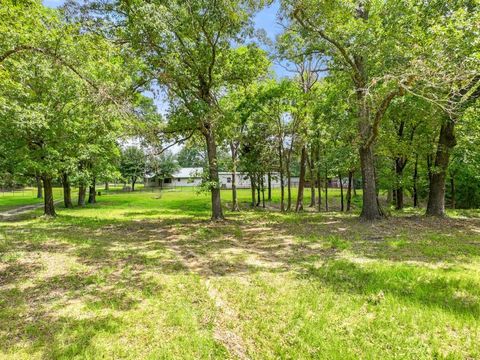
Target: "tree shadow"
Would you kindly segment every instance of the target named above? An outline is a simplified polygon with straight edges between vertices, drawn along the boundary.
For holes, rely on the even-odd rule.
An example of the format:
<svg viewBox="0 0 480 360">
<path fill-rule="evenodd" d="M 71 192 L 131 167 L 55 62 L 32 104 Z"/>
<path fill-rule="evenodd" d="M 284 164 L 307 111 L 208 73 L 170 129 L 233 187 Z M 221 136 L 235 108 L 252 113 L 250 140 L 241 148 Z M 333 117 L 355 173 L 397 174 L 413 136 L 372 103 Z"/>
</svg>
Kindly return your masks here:
<svg viewBox="0 0 480 360">
<path fill-rule="evenodd" d="M 336 292 L 347 292 L 366 296 L 378 294 L 380 292 L 400 298 L 404 301 L 418 303 L 430 307 L 435 307 L 452 312 L 458 315 L 472 316 L 476 319 L 480 318 L 479 283 L 471 280 L 444 276 L 440 273 L 427 275 L 423 269 L 407 265 L 401 265 L 374 267 L 365 267 L 346 260 L 331 260 L 317 268 L 311 267 L 299 277 L 317 281 L 329 287 Z"/>
</svg>

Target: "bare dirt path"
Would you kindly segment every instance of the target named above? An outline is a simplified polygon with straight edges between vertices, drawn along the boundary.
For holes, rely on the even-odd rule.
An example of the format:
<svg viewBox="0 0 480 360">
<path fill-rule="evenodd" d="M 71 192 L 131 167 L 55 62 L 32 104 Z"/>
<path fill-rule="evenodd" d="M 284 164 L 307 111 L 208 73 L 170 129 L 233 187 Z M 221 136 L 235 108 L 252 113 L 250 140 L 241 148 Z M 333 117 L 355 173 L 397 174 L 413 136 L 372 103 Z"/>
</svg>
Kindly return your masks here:
<svg viewBox="0 0 480 360">
<path fill-rule="evenodd" d="M 208 275 L 204 280 L 208 296 L 213 302 L 218 311 L 217 315 L 214 320 L 215 327 L 214 330 L 214 335 L 215 339 L 221 342 L 227 349 L 232 357 L 237 359 L 246 360 L 251 358 L 247 354 L 245 343 L 241 336 L 226 327 L 226 322 L 232 322 L 239 323 L 238 313 L 226 303 L 217 289 L 212 285 Z M 173 244 L 168 247 L 177 257 L 182 264 L 192 272 L 199 274 L 203 277 L 206 275 L 201 273 L 196 255 L 192 253 L 185 254 L 178 245 Z"/>
<path fill-rule="evenodd" d="M 26 213 L 42 207 L 44 206 L 43 202 L 38 204 L 26 205 L 17 207 L 1 212 L 0 213 L 0 219 L 3 218 L 7 218 Z M 55 205 L 63 201 L 61 200 L 57 200 L 59 201 L 55 201 Z"/>
</svg>

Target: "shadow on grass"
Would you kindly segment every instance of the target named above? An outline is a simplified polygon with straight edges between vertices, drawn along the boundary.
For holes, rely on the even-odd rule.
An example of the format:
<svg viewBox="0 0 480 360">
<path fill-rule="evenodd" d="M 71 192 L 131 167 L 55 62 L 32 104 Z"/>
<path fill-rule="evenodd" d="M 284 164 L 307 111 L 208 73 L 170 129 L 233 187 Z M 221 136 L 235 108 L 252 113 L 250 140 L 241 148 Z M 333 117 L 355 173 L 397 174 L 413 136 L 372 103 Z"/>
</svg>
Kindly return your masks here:
<svg viewBox="0 0 480 360">
<path fill-rule="evenodd" d="M 381 291 L 388 295 L 392 295 L 405 301 L 417 303 L 431 307 L 437 307 L 461 315 L 471 316 L 477 319 L 480 318 L 480 299 L 479 283 L 468 279 L 463 279 L 446 276 L 440 273 L 429 273 L 423 269 L 407 265 L 390 265 L 364 266 L 343 260 L 332 260 L 317 268 L 312 268 L 300 277 L 321 282 L 337 292 L 349 292 L 362 295 L 375 295 Z"/>
</svg>

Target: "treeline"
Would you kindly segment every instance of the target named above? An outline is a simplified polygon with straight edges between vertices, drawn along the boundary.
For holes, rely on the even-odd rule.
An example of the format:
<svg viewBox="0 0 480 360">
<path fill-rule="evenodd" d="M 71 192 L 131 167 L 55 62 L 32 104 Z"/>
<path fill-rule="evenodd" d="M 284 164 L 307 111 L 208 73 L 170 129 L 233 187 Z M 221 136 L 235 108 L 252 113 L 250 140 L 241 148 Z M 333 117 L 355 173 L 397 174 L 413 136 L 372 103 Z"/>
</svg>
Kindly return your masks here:
<svg viewBox="0 0 480 360">
<path fill-rule="evenodd" d="M 281 181 L 281 211 L 302 210 L 305 184 L 309 184 L 313 205 L 318 206 L 327 179 L 339 177 L 349 190 L 355 178 L 362 180 L 362 218 L 371 220 L 385 216 L 378 195 L 385 190 L 397 209 L 402 209 L 408 196 L 415 207 L 425 203 L 427 215 L 444 216 L 446 197 L 451 206 L 478 206 L 478 195 L 480 63 L 479 3 L 471 0 L 439 1 L 325 1 L 281 0 L 278 18 L 284 29 L 271 44 L 253 30 L 253 16 L 269 2 L 245 0 L 131 2 L 127 1 L 70 1 L 59 11 L 47 10 L 37 1 L 3 1 L 0 11 L 0 65 L 2 72 L 0 95 L 0 115 L 2 136 L 0 166 L 2 172 L 41 177 L 47 194 L 51 177 L 68 175 L 82 187 L 92 186 L 99 177 L 108 178 L 120 140 L 136 136 L 157 156 L 176 144 L 201 143 L 205 151 L 206 177 L 204 185 L 211 193 L 212 219 L 223 219 L 218 175 L 222 150 L 229 153 L 228 169 L 233 173 L 247 171 L 252 181 L 252 196 L 265 186 L 264 179 L 275 173 Z M 161 91 L 168 106 L 164 117 L 159 117 L 152 102 L 140 94 Z M 295 167 L 301 180 L 294 205 L 289 180 Z M 290 76 L 279 81 L 271 72 L 272 61 L 282 65 Z M 239 208 L 234 186 L 232 192 L 232 210 Z"/>
</svg>

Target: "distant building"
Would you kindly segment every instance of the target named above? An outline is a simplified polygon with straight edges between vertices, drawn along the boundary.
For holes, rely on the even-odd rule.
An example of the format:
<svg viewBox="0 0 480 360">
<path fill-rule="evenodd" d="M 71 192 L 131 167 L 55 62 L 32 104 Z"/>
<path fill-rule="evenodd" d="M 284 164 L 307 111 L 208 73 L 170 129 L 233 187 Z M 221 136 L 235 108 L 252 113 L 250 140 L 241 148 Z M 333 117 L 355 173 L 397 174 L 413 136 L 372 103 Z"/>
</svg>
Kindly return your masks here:
<svg viewBox="0 0 480 360">
<path fill-rule="evenodd" d="M 203 168 L 181 168 L 173 174 L 171 178 L 162 179 L 154 175 L 147 175 L 144 181 L 145 187 L 162 187 L 166 188 L 177 187 L 191 187 L 200 186 L 202 182 Z M 223 189 L 231 189 L 232 185 L 232 173 L 228 172 L 219 172 L 219 177 L 220 187 Z M 236 184 L 237 188 L 250 188 L 250 178 L 244 173 L 236 173 Z M 271 187 L 280 187 L 280 181 L 277 175 L 273 174 L 271 178 Z M 298 184 L 298 177 L 292 178 L 292 184 Z M 265 176 L 265 187 L 267 187 L 267 176 Z"/>
</svg>

